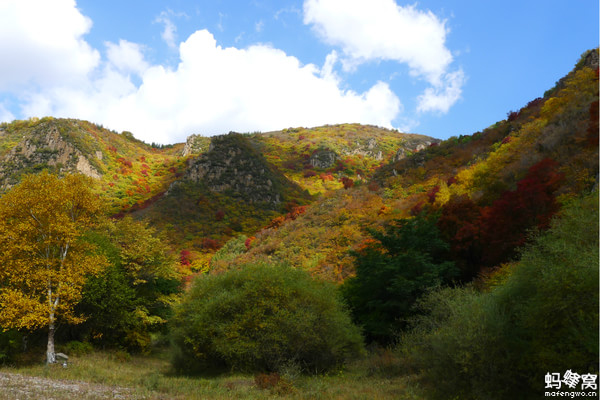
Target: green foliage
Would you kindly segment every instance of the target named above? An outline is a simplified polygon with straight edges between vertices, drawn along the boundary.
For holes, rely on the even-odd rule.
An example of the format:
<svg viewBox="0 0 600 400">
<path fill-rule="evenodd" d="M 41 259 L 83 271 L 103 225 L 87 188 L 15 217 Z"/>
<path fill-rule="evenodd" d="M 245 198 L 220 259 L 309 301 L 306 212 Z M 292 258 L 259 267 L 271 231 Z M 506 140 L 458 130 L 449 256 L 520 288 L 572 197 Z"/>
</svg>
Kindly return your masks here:
<svg viewBox="0 0 600 400">
<path fill-rule="evenodd" d="M 440 237 L 435 216 L 427 216 L 423 213 L 412 219 L 396 221 L 396 224 L 387 226 L 384 233 L 372 231 L 371 234 L 375 240 L 370 242 L 360 251 L 354 253 L 356 260 L 356 277 L 347 280 L 343 287 L 343 294 L 351 308 L 356 321 L 363 326 L 368 339 L 384 343 L 390 343 L 397 333 L 405 327 L 406 318 L 414 314 L 414 303 L 426 290 L 449 282 L 457 273 L 454 263 L 446 259 L 446 254 L 449 247 Z"/>
<path fill-rule="evenodd" d="M 81 327 L 72 330 L 76 335 L 97 345 L 106 346 L 120 346 L 132 351 L 146 351 L 150 343 L 150 333 L 164 328 L 166 320 L 171 316 L 171 306 L 177 302 L 180 289 L 180 279 L 177 269 L 177 263 L 164 241 L 146 224 L 127 217 L 120 221 L 107 223 L 102 229 L 88 233 L 87 240 L 95 244 L 110 262 L 110 266 L 99 276 L 88 278 L 83 293 L 83 298 L 77 309 L 88 317 Z"/>
<path fill-rule="evenodd" d="M 543 390 L 544 376 L 548 371 L 562 373 L 568 369 L 581 373 L 597 373 L 598 349 L 598 277 L 598 198 L 597 193 L 574 201 L 566 207 L 560 218 L 554 220 L 551 229 L 523 251 L 521 260 L 503 282 L 482 293 L 470 288 L 445 289 L 431 293 L 420 305 L 426 313 L 415 320 L 412 332 L 403 337 L 401 349 L 408 361 L 408 365 L 422 372 L 426 384 L 435 398 L 488 399 L 529 399 L 540 395 Z"/>
<path fill-rule="evenodd" d="M 0 364 L 5 364 L 14 361 L 15 356 L 19 353 L 22 347 L 22 342 L 23 334 L 17 330 L 12 329 L 14 330 L 0 331 Z"/>
<path fill-rule="evenodd" d="M 353 325 L 333 285 L 326 282 L 314 280 L 305 272 L 280 265 L 254 264 L 218 275 L 204 275 L 198 277 L 178 308 L 173 323 L 172 335 L 178 352 L 174 362 L 175 368 L 183 374 L 208 373 L 218 370 L 255 371 L 275 371 L 290 363 L 295 363 L 305 371 L 316 372 L 327 370 L 362 352 L 362 340 L 358 329 Z"/>
</svg>

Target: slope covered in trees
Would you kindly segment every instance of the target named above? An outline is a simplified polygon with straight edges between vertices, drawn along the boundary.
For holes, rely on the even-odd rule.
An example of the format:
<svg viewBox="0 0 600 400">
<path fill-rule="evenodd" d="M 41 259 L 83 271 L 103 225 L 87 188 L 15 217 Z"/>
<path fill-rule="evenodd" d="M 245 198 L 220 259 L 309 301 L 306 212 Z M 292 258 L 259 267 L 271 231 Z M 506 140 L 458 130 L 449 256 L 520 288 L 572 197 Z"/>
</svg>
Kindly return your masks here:
<svg viewBox="0 0 600 400">
<path fill-rule="evenodd" d="M 212 266 L 221 270 L 240 262 L 271 259 L 290 262 L 295 266 L 311 270 L 316 275 L 340 281 L 354 274 L 353 263 L 348 250 L 361 250 L 370 239 L 365 229 L 381 227 L 394 219 L 411 217 L 422 212 L 439 214 L 438 226 L 451 247 L 451 254 L 461 270 L 462 280 L 470 280 L 486 269 L 513 259 L 517 246 L 524 245 L 529 230 L 547 228 L 550 217 L 571 197 L 590 189 L 597 184 L 598 168 L 597 110 L 598 106 L 598 67 L 587 52 L 573 71 L 541 98 L 535 99 L 518 111 L 509 113 L 508 118 L 470 136 L 453 137 L 440 143 L 433 142 L 425 149 L 387 164 L 375 172 L 373 180 L 324 195 L 298 218 L 290 219 L 279 225 L 265 229 L 255 235 L 247 249 L 236 254 L 217 253 Z"/>
<path fill-rule="evenodd" d="M 69 254 L 99 259 L 89 271 L 81 262 L 63 300 L 72 300 L 63 311 L 60 341 L 77 340 L 72 348 L 95 346 L 145 352 L 155 343 L 174 339 L 175 367 L 182 374 L 202 373 L 215 369 L 271 373 L 260 379 L 286 382 L 283 389 L 290 394 L 290 371 L 333 371 L 364 353 L 363 341 L 390 346 L 385 352 L 372 352 L 364 373 L 368 376 L 415 372 L 427 398 L 533 398 L 545 372 L 571 368 L 597 378 L 598 210 L 598 59 L 596 50 L 585 53 L 574 70 L 543 95 L 483 131 L 442 141 L 374 127 L 351 124 L 247 134 L 232 133 L 212 138 L 191 136 L 185 145 L 153 146 L 138 141 L 128 132 L 118 134 L 83 121 L 51 119 L 18 121 L 0 126 L 0 209 L 5 217 L 0 223 L 0 241 L 7 248 L 0 255 L 0 309 L 0 359 L 15 359 L 23 335 L 39 340 L 52 319 L 43 305 L 44 316 L 28 322 L 23 300 L 32 304 L 59 289 L 48 276 L 63 276 L 65 271 L 51 272 L 53 266 L 77 265 L 50 245 L 37 211 L 67 211 L 59 227 L 66 228 L 77 199 L 50 191 L 47 181 L 60 188 L 77 179 L 91 183 L 80 193 L 106 206 L 106 212 L 94 212 L 98 220 L 69 230 Z M 94 177 L 93 181 L 71 173 L 76 171 Z M 16 207 L 26 194 L 34 199 Z M 56 210 L 51 209 L 49 200 L 58 200 Z M 17 246 L 19 236 L 30 244 Z"/>
</svg>

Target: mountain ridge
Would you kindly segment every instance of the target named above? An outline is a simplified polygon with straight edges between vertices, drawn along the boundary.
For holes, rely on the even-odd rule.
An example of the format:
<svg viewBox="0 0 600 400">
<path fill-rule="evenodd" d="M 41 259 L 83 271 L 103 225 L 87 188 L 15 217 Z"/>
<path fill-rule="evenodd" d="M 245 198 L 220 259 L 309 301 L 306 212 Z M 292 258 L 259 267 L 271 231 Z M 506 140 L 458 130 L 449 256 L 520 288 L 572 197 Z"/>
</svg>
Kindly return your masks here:
<svg viewBox="0 0 600 400">
<path fill-rule="evenodd" d="M 342 281 L 353 274 L 351 251 L 360 248 L 368 236 L 367 229 L 378 229 L 395 219 L 409 218 L 424 209 L 443 211 L 453 202 L 466 198 L 478 208 L 492 207 L 501 197 L 517 190 L 532 168 L 548 158 L 557 164 L 557 173 L 565 177 L 555 193 L 561 202 L 598 184 L 598 51 L 592 50 L 583 54 L 573 70 L 540 97 L 480 132 L 444 140 L 367 125 L 341 124 L 310 128 L 298 127 L 263 133 L 233 133 L 209 137 L 190 135 L 185 142 L 166 146 L 149 145 L 137 139 L 129 132 L 118 133 L 86 121 L 48 117 L 0 124 L 0 193 L 16 184 L 24 173 L 33 173 L 46 169 L 58 173 L 80 172 L 97 178 L 99 194 L 105 198 L 110 214 L 117 217 L 129 214 L 149 222 L 168 233 L 174 252 L 185 251 L 202 266 L 196 270 L 221 270 L 252 261 L 282 261 L 308 270 L 328 280 Z M 222 251 L 214 252 L 230 241 Z"/>
</svg>

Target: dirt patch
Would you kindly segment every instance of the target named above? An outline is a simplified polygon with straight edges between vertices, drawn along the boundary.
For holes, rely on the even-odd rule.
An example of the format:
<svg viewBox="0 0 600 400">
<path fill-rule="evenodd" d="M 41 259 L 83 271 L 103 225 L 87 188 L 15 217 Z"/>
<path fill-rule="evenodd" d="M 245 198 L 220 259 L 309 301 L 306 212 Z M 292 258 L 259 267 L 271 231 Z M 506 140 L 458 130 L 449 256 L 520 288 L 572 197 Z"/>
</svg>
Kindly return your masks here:
<svg viewBox="0 0 600 400">
<path fill-rule="evenodd" d="M 35 400 L 39 399 L 50 400 L 78 399 L 83 400 L 118 399 L 148 399 L 149 397 L 138 395 L 131 389 L 127 388 L 109 386 L 76 381 L 56 380 L 47 378 L 35 377 L 11 373 L 0 373 L 0 398 L 10 400 Z"/>
</svg>

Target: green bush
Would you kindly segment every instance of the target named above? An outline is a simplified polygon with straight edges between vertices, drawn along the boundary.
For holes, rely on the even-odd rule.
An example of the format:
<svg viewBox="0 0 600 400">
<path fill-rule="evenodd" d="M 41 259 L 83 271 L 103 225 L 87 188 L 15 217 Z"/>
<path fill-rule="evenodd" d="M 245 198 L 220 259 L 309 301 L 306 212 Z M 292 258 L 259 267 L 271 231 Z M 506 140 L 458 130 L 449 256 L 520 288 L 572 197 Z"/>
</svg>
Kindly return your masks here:
<svg viewBox="0 0 600 400">
<path fill-rule="evenodd" d="M 414 218 L 405 220 L 398 220 L 395 224 L 386 226 L 385 232 L 370 231 L 374 240 L 362 250 L 353 253 L 356 260 L 356 276 L 346 281 L 342 287 L 342 292 L 351 309 L 355 320 L 363 327 L 368 340 L 384 344 L 392 342 L 400 331 L 405 328 L 407 318 L 415 314 L 414 303 L 430 288 L 449 283 L 453 277 L 458 276 L 458 271 L 453 262 L 447 260 L 448 244 L 443 241 L 436 225 L 438 215 L 421 213 Z"/>
<path fill-rule="evenodd" d="M 312 279 L 306 272 L 281 265 L 254 264 L 218 275 L 199 276 L 179 306 L 172 322 L 173 341 L 177 349 L 174 361 L 175 369 L 181 373 L 191 374 L 231 370 L 251 372 L 276 371 L 291 363 L 296 364 L 306 372 L 320 372 L 341 364 L 348 358 L 360 355 L 363 351 L 362 339 L 358 328 L 354 326 L 333 284 Z"/>
<path fill-rule="evenodd" d="M 23 334 L 16 330 L 12 330 L 2 331 L 0 326 L 0 364 L 10 363 L 10 362 L 14 361 L 15 356 L 20 352 L 22 348 L 22 344 Z"/>
<path fill-rule="evenodd" d="M 563 210 L 561 217 L 554 220 L 551 229 L 524 250 L 520 261 L 504 281 L 487 292 L 479 292 L 469 287 L 439 290 L 430 293 L 421 303 L 424 314 L 415 319 L 412 331 L 402 337 L 400 349 L 408 367 L 420 372 L 432 398 L 491 399 L 526 399 L 540 397 L 545 385 L 544 376 L 549 372 L 562 374 L 569 369 L 580 374 L 598 373 L 598 291 L 598 193 L 575 201 Z"/>
<path fill-rule="evenodd" d="M 79 356 L 91 353 L 94 349 L 91 343 L 85 342 L 76 341 L 72 341 L 64 345 L 64 350 L 68 355 L 72 355 Z"/>
</svg>

